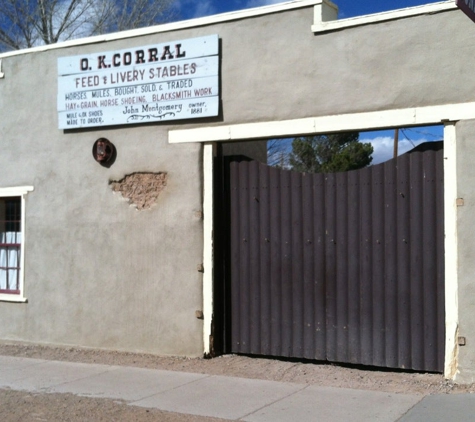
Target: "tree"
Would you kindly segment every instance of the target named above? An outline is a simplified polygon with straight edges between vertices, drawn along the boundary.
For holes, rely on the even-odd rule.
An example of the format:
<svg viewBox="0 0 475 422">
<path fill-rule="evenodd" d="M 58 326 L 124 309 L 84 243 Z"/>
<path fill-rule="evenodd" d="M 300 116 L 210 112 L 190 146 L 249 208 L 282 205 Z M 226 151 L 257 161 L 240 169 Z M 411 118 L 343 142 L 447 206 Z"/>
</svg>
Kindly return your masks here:
<svg viewBox="0 0 475 422">
<path fill-rule="evenodd" d="M 319 173 L 323 172 L 328 173 L 353 170 L 359 169 L 368 166 L 372 160 L 373 146 L 369 143 L 363 143 L 359 142 L 359 135 L 356 131 L 349 133 L 339 133 L 327 135 L 320 135 L 296 138 L 292 142 L 292 152 L 290 153 L 289 162 L 291 168 L 297 171 L 311 173 Z"/>
<path fill-rule="evenodd" d="M 43 44 L 50 44 L 76 38 L 107 33 L 148 26 L 168 21 L 172 18 L 174 0 L 137 0 L 133 1 L 101 0 L 0 0 L 0 51 L 27 48 Z"/>
<path fill-rule="evenodd" d="M 291 146 L 290 139 L 270 139 L 267 143 L 267 164 L 270 166 L 277 167 L 283 169 L 288 169 L 289 165 L 288 163 Z"/>
</svg>

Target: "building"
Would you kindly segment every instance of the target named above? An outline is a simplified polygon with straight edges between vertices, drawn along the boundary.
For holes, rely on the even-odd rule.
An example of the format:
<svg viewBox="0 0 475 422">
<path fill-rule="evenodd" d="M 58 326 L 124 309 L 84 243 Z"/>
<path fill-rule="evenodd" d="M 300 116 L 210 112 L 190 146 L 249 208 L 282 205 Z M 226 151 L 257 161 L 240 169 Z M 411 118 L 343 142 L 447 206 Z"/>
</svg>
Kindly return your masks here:
<svg viewBox="0 0 475 422">
<path fill-rule="evenodd" d="M 443 343 L 444 374 L 461 382 L 472 382 L 475 372 L 475 324 L 473 207 L 474 201 L 471 133 L 475 128 L 474 68 L 475 50 L 470 40 L 475 34 L 475 25 L 450 1 L 356 18 L 336 20 L 336 6 L 326 0 L 301 0 L 277 5 L 1 54 L 0 59 L 0 120 L 2 153 L 0 157 L 0 220 L 4 220 L 0 266 L 4 267 L 0 282 L 0 339 L 143 352 L 165 355 L 199 356 L 211 353 L 223 319 L 214 291 L 220 284 L 215 235 L 216 184 L 221 176 L 214 157 L 222 147 L 224 155 L 238 153 L 262 157 L 263 139 L 343 131 L 444 124 L 445 336 Z"/>
</svg>

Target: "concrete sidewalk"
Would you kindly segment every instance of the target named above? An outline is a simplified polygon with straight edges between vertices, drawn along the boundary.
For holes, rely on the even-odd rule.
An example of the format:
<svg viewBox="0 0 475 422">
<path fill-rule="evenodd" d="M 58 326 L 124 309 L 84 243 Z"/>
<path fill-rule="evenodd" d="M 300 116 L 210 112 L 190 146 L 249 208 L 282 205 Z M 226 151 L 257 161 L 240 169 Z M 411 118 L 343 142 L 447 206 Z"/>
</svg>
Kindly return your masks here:
<svg viewBox="0 0 475 422">
<path fill-rule="evenodd" d="M 475 395 L 463 394 L 422 396 L 418 395 L 392 394 L 374 391 L 345 389 L 219 376 L 117 366 L 63 362 L 4 356 L 0 356 L 0 387 L 39 393 L 71 393 L 76 395 L 99 398 L 122 399 L 130 405 L 187 414 L 253 422 L 270 421 L 339 421 L 365 422 L 372 421 L 434 421 L 455 422 L 473 420 L 475 413 Z"/>
</svg>

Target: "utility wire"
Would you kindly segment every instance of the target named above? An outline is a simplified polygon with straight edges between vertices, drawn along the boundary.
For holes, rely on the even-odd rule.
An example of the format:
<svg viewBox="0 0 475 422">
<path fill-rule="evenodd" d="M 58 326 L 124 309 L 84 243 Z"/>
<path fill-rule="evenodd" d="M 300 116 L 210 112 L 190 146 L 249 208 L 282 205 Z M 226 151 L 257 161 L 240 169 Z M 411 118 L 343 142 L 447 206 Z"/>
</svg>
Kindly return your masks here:
<svg viewBox="0 0 475 422">
<path fill-rule="evenodd" d="M 406 139 L 407 140 L 412 144 L 415 149 L 416 146 L 412 140 L 406 135 L 405 130 L 407 129 L 400 129 L 401 133 L 403 134 Z"/>
</svg>

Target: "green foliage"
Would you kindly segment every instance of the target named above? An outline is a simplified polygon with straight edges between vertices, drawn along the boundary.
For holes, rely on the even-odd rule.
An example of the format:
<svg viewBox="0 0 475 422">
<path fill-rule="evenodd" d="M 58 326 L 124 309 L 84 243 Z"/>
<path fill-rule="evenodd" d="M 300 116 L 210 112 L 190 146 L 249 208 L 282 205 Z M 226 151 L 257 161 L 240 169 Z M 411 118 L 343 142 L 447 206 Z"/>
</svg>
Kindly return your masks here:
<svg viewBox="0 0 475 422">
<path fill-rule="evenodd" d="M 292 143 L 292 152 L 290 153 L 289 162 L 291 169 L 301 172 L 312 173 L 329 173 L 346 171 L 359 169 L 368 166 L 372 160 L 373 146 L 369 143 L 363 143 L 359 142 L 359 134 L 355 132 L 349 133 L 342 133 L 295 138 Z"/>
</svg>

